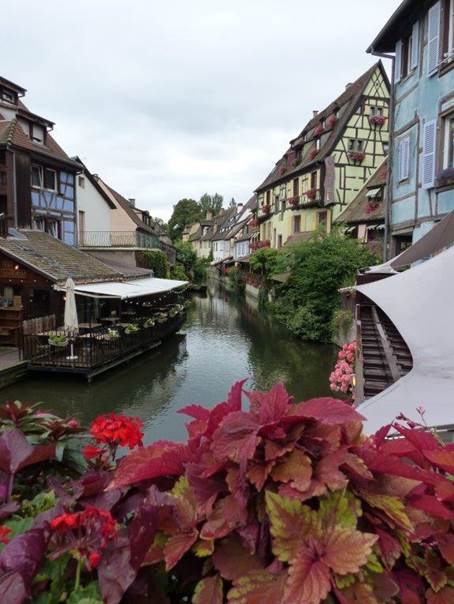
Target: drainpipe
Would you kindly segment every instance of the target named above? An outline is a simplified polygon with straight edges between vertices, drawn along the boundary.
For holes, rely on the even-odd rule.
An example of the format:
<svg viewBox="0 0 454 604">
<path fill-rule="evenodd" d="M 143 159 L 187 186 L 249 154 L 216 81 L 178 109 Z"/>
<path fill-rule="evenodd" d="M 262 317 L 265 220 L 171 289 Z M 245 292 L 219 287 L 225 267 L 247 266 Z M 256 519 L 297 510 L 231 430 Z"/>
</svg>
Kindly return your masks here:
<svg viewBox="0 0 454 604">
<path fill-rule="evenodd" d="M 18 228 L 18 222 L 17 199 L 17 191 L 16 168 L 16 158 L 14 150 L 13 152 L 13 164 L 12 168 L 13 176 L 13 197 L 14 219 L 14 228 Z M 9 146 L 8 149 L 9 151 Z"/>
<path fill-rule="evenodd" d="M 385 214 L 385 242 L 383 254 L 383 261 L 385 262 L 390 258 L 391 238 L 391 215 L 393 188 L 392 190 L 393 170 L 394 148 L 395 98 L 395 56 L 384 53 L 377 52 L 370 49 L 370 54 L 379 58 L 391 60 L 392 64 L 392 70 L 389 115 L 389 141 L 388 164 L 387 187 L 387 200 Z"/>
</svg>

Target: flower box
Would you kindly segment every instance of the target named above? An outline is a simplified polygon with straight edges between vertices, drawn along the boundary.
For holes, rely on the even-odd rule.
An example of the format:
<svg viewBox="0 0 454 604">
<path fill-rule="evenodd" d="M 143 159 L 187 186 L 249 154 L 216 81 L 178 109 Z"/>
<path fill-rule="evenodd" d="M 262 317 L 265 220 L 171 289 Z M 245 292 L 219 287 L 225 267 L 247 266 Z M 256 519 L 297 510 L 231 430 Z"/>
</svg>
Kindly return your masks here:
<svg viewBox="0 0 454 604">
<path fill-rule="evenodd" d="M 271 211 L 271 206 L 268 204 L 264 205 L 263 205 L 261 209 L 263 215 L 269 215 Z"/>
<path fill-rule="evenodd" d="M 315 128 L 314 133 L 315 136 L 318 137 L 322 135 L 324 131 L 324 127 L 321 125 L 320 125 Z"/>
<path fill-rule="evenodd" d="M 348 154 L 349 159 L 354 162 L 356 163 L 360 163 L 364 160 L 366 155 L 364 152 L 360 151 L 350 151 Z"/>
<path fill-rule="evenodd" d="M 106 333 L 105 338 L 108 341 L 114 341 L 120 339 L 120 335 L 118 331 L 118 330 L 110 328 L 109 328 Z"/>
<path fill-rule="evenodd" d="M 318 150 L 314 148 L 309 152 L 308 159 L 311 161 L 315 159 L 318 154 Z"/>
<path fill-rule="evenodd" d="M 371 115 L 369 118 L 369 123 L 374 126 L 380 127 L 384 125 L 386 122 L 386 118 L 385 116 L 377 115 Z"/>
<path fill-rule="evenodd" d="M 285 165 L 281 165 L 278 169 L 278 173 L 281 177 L 282 176 L 286 173 L 287 169 L 287 166 Z"/>
<path fill-rule="evenodd" d="M 293 196 L 288 199 L 288 202 L 290 206 L 295 208 L 296 207 L 299 205 L 300 200 L 299 196 Z"/>
<path fill-rule="evenodd" d="M 167 322 L 168 317 L 167 313 L 163 312 L 159 313 L 158 312 L 157 319 L 158 323 L 163 324 Z"/>
<path fill-rule="evenodd" d="M 306 195 L 309 200 L 314 201 L 317 197 L 318 190 L 314 188 L 315 189 L 311 189 L 306 192 Z"/>
<path fill-rule="evenodd" d="M 125 327 L 125 334 L 130 335 L 136 333 L 138 333 L 140 330 L 139 326 L 135 324 L 130 324 Z"/>
<path fill-rule="evenodd" d="M 365 213 L 367 216 L 372 214 L 378 209 L 380 204 L 376 201 L 371 200 L 367 202 L 365 209 Z"/>
<path fill-rule="evenodd" d="M 149 318 L 144 322 L 144 326 L 146 329 L 154 327 L 156 323 L 155 319 L 151 318 Z"/>
<path fill-rule="evenodd" d="M 63 348 L 68 346 L 69 342 L 69 340 L 67 336 L 63 334 L 60 335 L 57 334 L 49 336 L 48 341 L 49 345 L 56 347 L 61 347 Z"/>
<path fill-rule="evenodd" d="M 332 115 L 328 118 L 327 123 L 330 128 L 332 128 L 336 125 L 338 121 L 338 117 L 336 115 Z"/>
</svg>

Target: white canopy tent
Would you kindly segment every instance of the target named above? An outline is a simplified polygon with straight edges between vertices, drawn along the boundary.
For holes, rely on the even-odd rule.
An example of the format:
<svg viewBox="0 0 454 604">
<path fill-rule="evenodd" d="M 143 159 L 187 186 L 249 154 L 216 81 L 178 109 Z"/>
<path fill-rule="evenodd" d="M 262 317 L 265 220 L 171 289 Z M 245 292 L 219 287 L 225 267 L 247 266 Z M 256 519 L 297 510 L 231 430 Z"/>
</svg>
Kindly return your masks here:
<svg viewBox="0 0 454 604">
<path fill-rule="evenodd" d="M 413 357 L 413 368 L 411 372 L 382 393 L 366 401 L 357 408 L 367 420 L 365 427 L 368 434 L 393 421 L 401 412 L 412 419 L 418 420 L 417 406 L 423 406 L 426 410 L 425 419 L 430 426 L 443 426 L 454 424 L 454 327 L 453 323 L 454 295 L 454 246 L 406 272 L 370 284 L 358 286 L 357 290 L 369 298 L 385 312 L 393 322 L 406 342 Z"/>
<path fill-rule="evenodd" d="M 188 282 L 150 277 L 146 278 L 122 282 L 105 282 L 79 285 L 75 285 L 74 290 L 75 294 L 97 298 L 114 298 L 123 300 L 132 298 L 143 297 L 151 295 L 164 293 L 187 286 Z M 61 291 L 65 291 L 67 287 L 55 287 Z"/>
</svg>

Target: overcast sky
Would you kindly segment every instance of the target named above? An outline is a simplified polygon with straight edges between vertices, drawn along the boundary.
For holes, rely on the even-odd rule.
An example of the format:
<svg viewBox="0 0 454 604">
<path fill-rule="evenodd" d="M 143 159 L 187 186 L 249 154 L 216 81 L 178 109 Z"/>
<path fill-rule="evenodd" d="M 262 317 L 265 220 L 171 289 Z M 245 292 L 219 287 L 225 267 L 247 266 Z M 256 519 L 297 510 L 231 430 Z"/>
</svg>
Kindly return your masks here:
<svg viewBox="0 0 454 604">
<path fill-rule="evenodd" d="M 284 151 L 289 140 L 299 133 L 315 109 L 322 109 L 375 61 L 364 51 L 401 0 L 230 0 L 226 2 L 203 0 L 78 0 L 74 2 L 59 0 L 2 0 L 0 27 L 1 75 L 25 87 L 29 109 L 56 122 L 55 137 L 68 154 L 81 156 L 87 166 L 125 196 L 136 198 L 138 205 L 167 220 L 175 203 L 182 197 L 199 198 L 205 192 L 220 192 L 226 200 L 246 201 Z"/>
</svg>

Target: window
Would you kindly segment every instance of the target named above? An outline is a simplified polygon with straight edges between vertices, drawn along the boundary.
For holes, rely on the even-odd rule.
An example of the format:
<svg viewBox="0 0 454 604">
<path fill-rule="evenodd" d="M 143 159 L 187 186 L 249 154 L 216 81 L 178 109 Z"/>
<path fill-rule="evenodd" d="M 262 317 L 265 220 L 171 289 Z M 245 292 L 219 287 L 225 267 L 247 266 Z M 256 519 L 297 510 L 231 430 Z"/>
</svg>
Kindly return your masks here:
<svg viewBox="0 0 454 604">
<path fill-rule="evenodd" d="M 398 141 L 398 177 L 400 182 L 407 180 L 409 178 L 410 168 L 410 137 L 406 135 L 406 137 Z"/>
<path fill-rule="evenodd" d="M 410 71 L 410 56 L 412 44 L 412 36 L 408 36 L 402 40 L 401 61 L 401 79 L 405 78 L 409 75 Z"/>
<path fill-rule="evenodd" d="M 423 188 L 428 189 L 433 188 L 435 181 L 435 165 L 437 141 L 437 123 L 435 119 L 424 124 L 423 135 L 422 175 L 422 182 Z"/>
<path fill-rule="evenodd" d="M 312 190 L 317 189 L 317 171 L 315 171 L 311 173 L 310 178 L 310 189 Z"/>
<path fill-rule="evenodd" d="M 328 216 L 328 212 L 326 211 L 322 211 L 317 214 L 317 216 L 318 226 L 322 228 L 326 231 L 327 229 Z"/>
<path fill-rule="evenodd" d="M 371 108 L 371 115 L 374 116 L 383 116 L 383 107 L 373 106 Z"/>
<path fill-rule="evenodd" d="M 17 98 L 17 97 L 13 92 L 3 89 L 1 93 L 1 97 L 3 101 L 5 101 L 9 103 L 16 104 Z"/>
<path fill-rule="evenodd" d="M 320 140 L 322 139 L 318 138 L 316 139 L 315 140 L 315 148 L 318 152 L 320 149 Z"/>
<path fill-rule="evenodd" d="M 363 141 L 358 139 L 350 139 L 349 142 L 349 151 L 356 151 L 361 152 L 363 149 Z"/>
<path fill-rule="evenodd" d="M 33 187 L 43 188 L 42 187 L 43 179 L 43 175 L 42 166 L 32 165 L 31 179 L 31 183 Z"/>
<path fill-rule="evenodd" d="M 278 236 L 278 242 L 277 246 L 279 249 L 282 248 L 283 239 L 281 234 L 279 235 Z"/>
<path fill-rule="evenodd" d="M 301 231 L 301 216 L 299 215 L 293 217 L 293 233 L 300 233 Z"/>
<path fill-rule="evenodd" d="M 44 188 L 54 191 L 57 189 L 56 182 L 56 171 L 45 167 L 44 172 L 44 181 L 43 179 Z"/>
<path fill-rule="evenodd" d="M 7 176 L 5 172 L 1 171 L 0 172 L 0 186 L 5 186 L 7 181 Z"/>
<path fill-rule="evenodd" d="M 266 205 L 270 205 L 271 197 L 271 191 L 267 191 L 266 194 Z"/>
<path fill-rule="evenodd" d="M 454 168 L 454 115 L 449 115 L 445 120 L 444 125 L 445 123 L 444 132 L 445 137 L 444 154 L 444 168 Z"/>
<path fill-rule="evenodd" d="M 428 13 L 428 27 L 427 74 L 429 77 L 438 71 L 440 60 L 440 40 L 441 2 L 436 2 L 430 9 Z"/>
<path fill-rule="evenodd" d="M 81 210 L 80 209 L 78 214 L 79 220 L 79 243 L 83 243 L 84 239 L 85 227 L 85 212 Z"/>
<path fill-rule="evenodd" d="M 293 181 L 293 196 L 295 197 L 299 197 L 299 178 L 295 178 Z"/>
<path fill-rule="evenodd" d="M 43 144 L 45 140 L 45 128 L 40 125 L 29 122 L 29 133 L 30 139 L 34 142 L 41 144 Z"/>
<path fill-rule="evenodd" d="M 443 41 L 443 55 L 445 60 L 448 61 L 454 60 L 454 0 L 445 0 L 444 11 L 444 22 L 443 26 L 444 30 Z"/>
<path fill-rule="evenodd" d="M 78 184 L 80 188 L 85 188 L 85 177 L 83 176 L 79 176 L 78 179 Z"/>
</svg>

